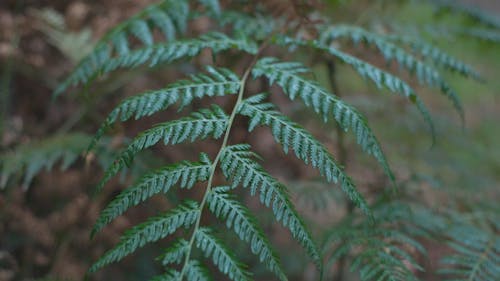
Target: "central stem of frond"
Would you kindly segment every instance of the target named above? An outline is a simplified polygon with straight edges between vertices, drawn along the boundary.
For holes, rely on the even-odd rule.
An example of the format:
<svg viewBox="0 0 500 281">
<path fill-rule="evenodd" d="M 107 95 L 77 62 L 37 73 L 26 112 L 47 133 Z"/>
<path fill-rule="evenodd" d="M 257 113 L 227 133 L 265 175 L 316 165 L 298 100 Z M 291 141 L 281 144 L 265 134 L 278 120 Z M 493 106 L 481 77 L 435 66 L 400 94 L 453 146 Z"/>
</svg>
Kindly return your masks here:
<svg viewBox="0 0 500 281">
<path fill-rule="evenodd" d="M 230 116 L 227 125 L 223 141 L 218 152 L 216 157 L 212 164 L 210 174 L 205 192 L 202 200 L 199 206 L 200 211 L 193 230 L 186 255 L 180 275 L 179 280 L 183 280 L 190 258 L 197 231 L 199 230 L 203 210 L 206 204 L 207 199 L 212 189 L 214 176 L 215 176 L 216 170 L 223 152 L 227 145 L 234 120 L 238 112 L 238 110 L 242 102 L 247 80 L 248 80 L 253 64 L 253 62 L 245 72 L 242 77 L 239 90 L 237 99 L 234 105 Z"/>
</svg>

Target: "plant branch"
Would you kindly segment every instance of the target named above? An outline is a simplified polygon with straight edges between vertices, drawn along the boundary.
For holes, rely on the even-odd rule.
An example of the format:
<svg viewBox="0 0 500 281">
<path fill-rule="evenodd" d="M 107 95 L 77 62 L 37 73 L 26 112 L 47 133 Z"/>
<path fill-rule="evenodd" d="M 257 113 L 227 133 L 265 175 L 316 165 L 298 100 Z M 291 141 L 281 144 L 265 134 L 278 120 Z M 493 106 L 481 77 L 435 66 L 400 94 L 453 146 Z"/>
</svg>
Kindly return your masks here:
<svg viewBox="0 0 500 281">
<path fill-rule="evenodd" d="M 234 121 L 239 109 L 240 105 L 242 104 L 245 88 L 252 69 L 256 62 L 259 56 L 267 45 L 271 37 L 269 37 L 261 46 L 258 51 L 249 65 L 246 69 L 242 77 L 237 99 L 233 107 L 233 109 L 228 121 L 227 126 L 225 133 L 224 138 L 221 145 L 216 157 L 212 164 L 211 168 L 211 172 L 208 180 L 207 187 L 205 191 L 204 195 L 199 207 L 200 212 L 195 224 L 188 246 L 188 251 L 185 258 L 180 275 L 179 280 L 182 280 L 187 268 L 187 265 L 190 259 L 192 249 L 195 239 L 196 234 L 200 226 L 202 214 L 202 212 L 206 204 L 206 202 L 211 191 L 213 186 L 213 182 L 217 167 L 220 161 L 220 159 L 224 150 L 227 146 L 230 134 Z"/>
</svg>

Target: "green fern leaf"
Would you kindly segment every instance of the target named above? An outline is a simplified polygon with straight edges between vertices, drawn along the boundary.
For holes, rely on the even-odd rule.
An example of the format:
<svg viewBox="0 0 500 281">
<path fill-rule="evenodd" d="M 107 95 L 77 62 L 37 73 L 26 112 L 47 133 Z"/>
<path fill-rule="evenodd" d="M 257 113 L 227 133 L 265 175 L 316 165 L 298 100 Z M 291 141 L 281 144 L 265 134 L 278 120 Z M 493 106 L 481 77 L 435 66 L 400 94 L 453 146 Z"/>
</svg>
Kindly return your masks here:
<svg viewBox="0 0 500 281">
<path fill-rule="evenodd" d="M 425 0 L 439 7 L 443 10 L 446 9 L 451 11 L 457 13 L 463 14 L 477 21 L 490 27 L 496 28 L 500 29 L 500 20 L 498 15 L 492 14 L 485 12 L 485 10 L 471 4 L 465 4 L 465 3 L 452 0 L 432 0 L 434 1 Z"/>
<path fill-rule="evenodd" d="M 473 78 L 477 80 L 481 80 L 481 75 L 471 66 L 461 61 L 435 46 L 429 44 L 422 40 L 408 36 L 396 35 L 390 35 L 385 37 L 392 41 L 401 43 L 410 46 L 414 52 L 420 53 L 423 59 L 429 58 L 435 65 L 440 66 L 450 71 L 456 72 L 460 74 L 465 77 L 469 77 Z"/>
<path fill-rule="evenodd" d="M 392 34 L 390 35 L 382 35 L 367 31 L 357 26 L 343 25 L 329 26 L 321 36 L 322 43 L 326 44 L 338 38 L 349 38 L 355 43 L 365 42 L 376 46 L 384 56 L 388 60 L 396 59 L 404 68 L 404 64 L 410 64 L 410 62 L 403 62 L 405 55 L 397 55 L 404 51 L 390 42 L 401 43 L 410 46 L 414 52 L 420 53 L 423 59 L 430 59 L 435 65 L 444 67 L 445 69 L 456 72 L 466 77 L 471 77 L 477 79 L 481 78 L 479 73 L 469 65 L 453 57 L 437 47 L 427 43 L 422 39 L 415 38 L 410 36 Z M 410 60 L 416 60 L 413 58 L 406 58 Z"/>
<path fill-rule="evenodd" d="M 148 25 L 145 21 L 141 20 L 133 20 L 130 25 L 130 29 L 131 33 L 145 45 L 151 45 L 154 43 L 153 36 L 150 30 Z"/>
<path fill-rule="evenodd" d="M 211 109 L 203 109 L 188 116 L 180 119 L 159 124 L 154 127 L 139 134 L 119 156 L 115 160 L 111 166 L 107 168 L 102 179 L 98 185 L 97 190 L 99 190 L 113 177 L 125 167 L 130 165 L 135 155 L 140 151 L 156 144 L 161 141 L 166 145 L 173 145 L 188 141 L 194 142 L 195 140 L 204 139 L 211 136 L 215 139 L 220 138 L 224 133 L 227 127 L 228 117 L 219 106 L 213 105 Z"/>
<path fill-rule="evenodd" d="M 223 11 L 216 19 L 218 23 L 222 26 L 231 26 L 234 34 L 242 34 L 250 38 L 254 38 L 257 40 L 261 40 L 265 38 L 273 32 L 281 24 L 275 18 L 269 17 L 262 15 L 258 14 L 253 16 L 237 11 Z"/>
<path fill-rule="evenodd" d="M 264 262 L 266 266 L 272 272 L 281 280 L 288 280 L 281 266 L 280 261 L 263 231 L 258 225 L 256 220 L 249 209 L 238 202 L 235 197 L 228 194 L 229 187 L 217 187 L 212 190 L 207 199 L 207 207 L 219 218 L 226 221 L 226 226 L 234 230 L 240 239 L 250 243 L 252 252 L 258 256 L 261 262 Z"/>
<path fill-rule="evenodd" d="M 202 5 L 206 6 L 209 10 L 211 12 L 215 15 L 219 16 L 221 13 L 221 9 L 220 4 L 218 0 L 198 0 Z"/>
<path fill-rule="evenodd" d="M 120 55 L 126 55 L 130 50 L 130 44 L 128 38 L 131 35 L 135 35 L 144 45 L 152 45 L 153 41 L 152 30 L 149 25 L 158 27 L 164 33 L 169 40 L 175 38 L 174 30 L 184 33 L 189 11 L 189 6 L 186 0 L 164 0 L 159 3 L 148 6 L 143 10 L 128 20 L 123 22 L 119 25 L 108 32 L 96 45 L 93 51 L 80 62 L 68 79 L 59 86 L 54 93 L 54 97 L 63 92 L 71 85 L 75 86 L 80 83 L 85 83 L 91 78 L 94 71 L 101 68 L 106 62 L 110 60 L 114 52 Z"/>
<path fill-rule="evenodd" d="M 184 239 L 179 239 L 174 242 L 171 245 L 163 254 L 159 257 L 158 258 L 164 266 L 175 263 L 179 265 L 187 252 L 188 252 L 189 248 L 189 242 Z"/>
<path fill-rule="evenodd" d="M 267 96 L 263 95 L 256 95 L 244 101 L 240 109 L 240 114 L 244 115 L 250 118 L 250 123 L 249 130 L 253 130 L 257 125 L 261 124 L 270 127 L 275 140 L 282 145 L 284 152 L 288 153 L 289 149 L 293 149 L 296 156 L 307 164 L 311 162 L 312 166 L 318 169 L 328 182 L 340 183 L 343 190 L 348 196 L 353 203 L 371 217 L 371 212 L 363 196 L 357 190 L 351 179 L 346 175 L 341 167 L 336 162 L 333 157 L 323 145 L 318 141 L 308 132 L 297 124 L 293 122 L 274 109 L 274 105 L 260 102 Z"/>
<path fill-rule="evenodd" d="M 89 272 L 94 272 L 109 264 L 120 260 L 132 253 L 137 249 L 144 246 L 145 244 L 157 241 L 173 233 L 182 226 L 187 227 L 195 223 L 200 213 L 198 203 L 192 201 L 188 201 L 183 204 L 159 216 L 148 219 L 147 221 L 128 230 L 121 238 L 121 240 L 117 246 L 103 255 L 98 261 L 93 264 L 89 270 Z"/>
<path fill-rule="evenodd" d="M 370 64 L 366 62 L 332 47 L 326 46 L 316 41 L 308 41 L 289 38 L 281 38 L 279 43 L 290 45 L 308 46 L 328 53 L 338 58 L 343 62 L 352 66 L 362 78 L 370 80 L 379 88 L 385 87 L 393 93 L 402 95 L 409 99 L 418 109 L 427 123 L 431 131 L 434 142 L 435 136 L 435 129 L 433 121 L 429 112 L 422 100 L 408 84 L 399 78 Z"/>
<path fill-rule="evenodd" d="M 210 228 L 202 227 L 195 232 L 196 247 L 203 251 L 206 257 L 211 257 L 214 264 L 223 273 L 229 276 L 231 280 L 238 281 L 243 280 L 241 281 L 251 280 L 251 274 L 246 269 L 244 265 L 237 260 L 232 251 L 227 248 L 221 240 L 214 236 L 214 232 Z"/>
<path fill-rule="evenodd" d="M 189 39 L 176 41 L 169 43 L 162 43 L 149 46 L 135 50 L 127 54 L 112 58 L 105 62 L 100 68 L 96 68 L 93 73 L 89 73 L 89 79 L 96 76 L 105 74 L 114 71 L 119 68 L 135 68 L 141 65 L 147 64 L 149 61 L 148 67 L 153 67 L 164 63 L 168 63 L 183 57 L 192 57 L 197 55 L 202 50 L 209 47 L 215 53 L 233 48 L 251 53 L 255 53 L 256 49 L 255 45 L 246 39 L 232 39 L 221 33 L 210 33 L 202 35 L 199 39 Z M 84 84 L 88 81 L 82 81 Z"/>
<path fill-rule="evenodd" d="M 479 28 L 469 28 L 465 29 L 461 29 L 456 31 L 460 34 L 463 34 L 471 37 L 476 38 L 490 42 L 495 43 L 500 43 L 500 31 L 496 31 L 487 29 Z"/>
<path fill-rule="evenodd" d="M 251 195 L 254 196 L 259 188 L 260 197 L 260 201 L 268 207 L 272 204 L 272 210 L 277 220 L 283 224 L 283 226 L 288 227 L 292 235 L 300 244 L 315 263 L 320 270 L 322 269 L 320 255 L 309 231 L 291 203 L 285 187 L 270 175 L 264 171 L 262 167 L 252 159 L 257 156 L 249 150 L 251 146 L 242 144 L 244 145 L 235 145 L 226 147 L 223 153 L 220 161 L 222 170 L 226 178 L 230 179 L 234 188 L 240 184 L 244 187 L 249 187 Z"/>
<path fill-rule="evenodd" d="M 151 26 L 156 27 L 166 34 L 168 34 L 163 25 L 168 21 L 169 22 L 173 25 L 177 32 L 183 33 L 185 31 L 189 14 L 189 6 L 187 1 L 181 0 L 163 0 L 158 3 L 150 5 L 145 8 L 144 9 L 112 29 L 100 40 L 99 44 L 106 44 L 113 40 L 116 36 L 126 36 L 133 35 L 139 39 L 144 45 L 149 45 L 153 44 L 153 39 Z M 156 17 L 160 13 L 164 14 L 163 18 Z M 170 38 L 172 34 L 169 34 L 166 38 Z"/>
<path fill-rule="evenodd" d="M 194 260 L 191 260 L 187 266 L 186 273 L 186 277 L 188 281 L 211 281 L 213 280 L 207 268 L 198 261 Z"/>
<path fill-rule="evenodd" d="M 113 220 L 122 214 L 131 207 L 140 204 L 156 194 L 160 193 L 167 193 L 171 187 L 180 182 L 180 188 L 191 188 L 197 182 L 207 180 L 209 176 L 211 167 L 211 162 L 206 154 L 200 155 L 200 162 L 192 162 L 184 161 L 178 164 L 167 166 L 159 169 L 144 176 L 133 185 L 126 189 L 116 196 L 100 214 L 93 228 L 91 236 L 102 229 Z"/>
<path fill-rule="evenodd" d="M 152 22 L 160 29 L 164 36 L 167 41 L 171 41 L 175 40 L 178 32 L 184 32 L 186 19 L 180 17 L 185 17 L 186 15 L 185 13 L 181 13 L 177 16 L 173 18 L 171 15 L 164 11 L 159 9 L 151 9 L 148 11 L 148 15 Z M 127 54 L 126 53 L 119 53 L 120 55 Z"/>
<path fill-rule="evenodd" d="M 198 39 L 189 39 L 176 41 L 169 43 L 161 43 L 148 46 L 138 49 L 116 57 L 104 57 L 99 59 L 100 63 L 97 66 L 89 67 L 85 65 L 77 67 L 71 75 L 56 90 L 54 95 L 58 95 L 66 90 L 70 85 L 75 86 L 88 83 L 97 76 L 113 71 L 119 68 L 134 68 L 147 63 L 149 67 L 153 67 L 159 64 L 166 63 L 185 57 L 191 57 L 195 56 L 205 48 L 210 48 L 214 53 L 230 49 L 237 49 L 253 54 L 257 52 L 256 44 L 245 38 L 241 39 L 233 39 L 228 37 L 224 34 L 215 32 L 203 35 Z"/>
<path fill-rule="evenodd" d="M 458 225 L 449 230 L 450 241 L 449 245 L 455 250 L 456 254 L 445 257 L 441 262 L 447 267 L 439 272 L 449 277 L 445 280 L 470 281 L 479 281 L 500 280 L 500 238 L 498 234 L 488 232 L 471 226 L 463 225 Z"/>
<path fill-rule="evenodd" d="M 313 108 L 315 112 L 321 115 L 325 121 L 333 117 L 344 130 L 352 129 L 356 134 L 358 144 L 360 144 L 364 151 L 374 156 L 379 162 L 390 179 L 394 182 L 394 176 L 388 165 L 387 161 L 378 141 L 372 132 L 365 117 L 355 109 L 341 100 L 336 96 L 328 92 L 318 84 L 303 78 L 299 74 L 310 71 L 299 63 L 287 62 L 279 62 L 274 58 L 263 58 L 257 62 L 252 72 L 254 77 L 264 75 L 269 79 L 270 84 L 277 83 L 293 101 L 297 96 L 301 98 L 306 105 Z"/>
<path fill-rule="evenodd" d="M 359 271 L 361 281 L 381 280 L 379 281 L 414 281 L 418 280 L 412 270 L 413 269 L 422 271 L 423 269 L 410 254 L 409 245 L 420 251 L 424 251 L 423 247 L 415 240 L 408 235 L 400 231 L 381 224 L 375 225 L 371 223 L 363 223 L 359 225 L 337 226 L 328 236 L 326 243 L 327 247 L 332 244 L 337 245 L 328 260 L 328 264 L 333 264 L 341 258 L 350 254 L 354 255 L 351 265 L 351 271 Z"/>
<path fill-rule="evenodd" d="M 432 87 L 438 87 L 452 102 L 455 108 L 464 121 L 464 111 L 459 98 L 456 94 L 435 69 L 419 60 L 402 48 L 394 44 L 386 38 L 373 32 L 369 32 L 359 27 L 343 25 L 331 26 L 321 32 L 321 37 L 320 41 L 323 46 L 328 46 L 336 39 L 340 37 L 348 37 L 357 43 L 361 41 L 376 46 L 385 59 L 389 63 L 394 60 L 398 63 L 401 68 L 407 69 L 411 73 L 415 73 L 421 84 L 428 85 Z"/>
<path fill-rule="evenodd" d="M 93 148 L 99 139 L 105 132 L 107 128 L 114 124 L 118 120 L 122 122 L 126 121 L 133 117 L 137 120 L 143 117 L 148 116 L 165 109 L 176 103 L 180 103 L 181 108 L 191 103 L 194 98 L 201 98 L 207 96 L 211 97 L 237 93 L 241 85 L 240 78 L 235 74 L 227 69 L 207 67 L 207 71 L 209 75 L 203 74 L 192 75 L 189 80 L 181 80 L 171 85 L 164 89 L 147 92 L 143 94 L 131 97 L 121 102 L 108 116 L 97 132 L 95 137 L 89 146 L 89 151 Z"/>
<path fill-rule="evenodd" d="M 80 134 L 65 134 L 63 135 L 58 135 L 36 142 L 32 142 L 19 145 L 12 151 L 0 155 L 0 189 L 5 188 L 10 178 L 21 171 L 24 175 L 22 185 L 24 189 L 27 189 L 35 176 L 40 173 L 42 169 L 51 170 L 56 163 L 60 162 L 61 169 L 64 170 L 74 163 L 85 150 L 84 146 L 90 139 L 88 135 Z"/>
</svg>

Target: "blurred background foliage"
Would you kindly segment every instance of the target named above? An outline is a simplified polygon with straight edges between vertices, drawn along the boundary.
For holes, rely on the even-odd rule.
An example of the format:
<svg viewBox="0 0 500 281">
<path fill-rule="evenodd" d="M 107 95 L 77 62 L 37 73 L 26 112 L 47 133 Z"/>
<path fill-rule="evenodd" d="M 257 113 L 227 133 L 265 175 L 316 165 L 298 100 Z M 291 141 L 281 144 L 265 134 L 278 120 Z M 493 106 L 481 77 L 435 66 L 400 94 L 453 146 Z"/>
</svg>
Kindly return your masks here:
<svg viewBox="0 0 500 281">
<path fill-rule="evenodd" d="M 0 187 L 0 280 L 81 280 L 90 263 L 119 238 L 120 233 L 129 226 L 147 217 L 176 198 L 157 198 L 146 208 L 133 210 L 91 242 L 88 237 L 89 231 L 102 205 L 144 168 L 192 157 L 191 145 L 141 154 L 139 163 L 98 197 L 91 194 L 103 168 L 110 164 L 114 153 L 127 142 L 127 136 L 145 126 L 136 123 L 116 128 L 115 137 L 106 139 L 95 153 L 84 154 L 90 138 L 105 115 L 116 101 L 141 89 L 158 88 L 190 71 L 185 64 L 147 72 L 137 71 L 113 75 L 98 84 L 86 95 L 76 93 L 56 100 L 50 98 L 57 83 L 91 48 L 106 30 L 153 1 L 146 0 L 74 1 L 21 1 L 5 0 L 0 3 Z M 463 101 L 467 118 L 464 125 L 447 100 L 409 79 L 431 109 L 437 128 L 437 141 L 433 144 L 426 125 L 412 106 L 396 97 L 381 95 L 379 90 L 357 76 L 349 66 L 337 64 L 335 92 L 365 114 L 384 148 L 397 179 L 401 201 L 415 203 L 437 212 L 451 214 L 446 217 L 477 225 L 483 224 L 497 236 L 499 231 L 500 132 L 500 23 L 500 1 L 463 1 L 492 15 L 491 22 L 478 23 L 478 17 L 423 1 L 385 0 L 330 0 L 323 13 L 336 22 L 355 24 L 383 33 L 409 34 L 426 40 L 475 67 L 484 81 L 472 81 L 450 73 L 445 76 Z M 284 162 L 270 160 L 264 165 L 290 185 L 299 211 L 305 216 L 317 235 L 345 217 L 347 205 L 336 189 L 314 181 L 314 176 L 292 161 L 285 164 L 292 167 L 283 172 Z M 345 142 L 347 171 L 354 177 L 365 194 L 381 194 L 389 183 L 380 168 L 357 148 L 353 136 L 346 135 Z M 137 255 L 95 277 L 99 280 L 143 280 L 158 270 L 149 260 L 158 249 L 147 247 Z M 285 109 L 333 148 L 334 154 L 341 153 L 334 145 L 339 138 L 333 126 L 311 124 L 308 110 L 294 107 Z M 421 240 L 428 249 L 428 259 L 420 261 L 426 271 L 419 274 L 422 280 L 440 280 L 434 271 L 442 257 L 451 252 L 445 244 Z M 304 270 L 302 254 L 283 255 L 283 261 L 293 280 L 316 280 L 313 265 Z M 262 222 L 281 247 L 277 252 L 298 251 L 282 229 L 274 226 L 270 217 Z M 361 45 L 350 44 L 349 51 L 382 67 L 385 63 L 377 52 Z M 314 75 L 324 85 L 330 85 L 328 70 L 323 63 L 316 62 Z M 258 136 L 260 149 L 275 155 L 269 138 Z M 202 20 L 194 23 L 192 29 L 207 30 L 207 23 Z M 297 52 L 292 54 L 306 61 L 309 55 Z M 405 78 L 407 74 L 393 66 L 387 66 Z M 357 280 L 355 274 L 345 273 L 345 280 Z M 258 280 L 269 280 L 262 268 L 262 275 Z M 251 261 L 252 256 L 244 256 L 243 261 Z M 436 220 L 437 216 L 429 215 L 428 220 Z M 209 142 L 206 150 L 215 149 Z M 150 117 L 150 122 L 162 118 Z M 204 64 L 202 57 L 197 63 Z"/>
</svg>

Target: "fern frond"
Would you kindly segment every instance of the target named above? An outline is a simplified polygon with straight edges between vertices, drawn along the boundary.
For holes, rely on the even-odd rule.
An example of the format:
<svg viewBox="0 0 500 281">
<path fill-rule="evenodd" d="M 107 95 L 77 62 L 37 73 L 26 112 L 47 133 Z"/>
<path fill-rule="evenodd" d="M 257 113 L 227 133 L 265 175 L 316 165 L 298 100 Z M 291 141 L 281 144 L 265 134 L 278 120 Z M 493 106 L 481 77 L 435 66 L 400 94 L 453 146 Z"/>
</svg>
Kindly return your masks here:
<svg viewBox="0 0 500 281">
<path fill-rule="evenodd" d="M 172 242 L 170 247 L 159 257 L 158 258 L 164 266 L 175 263 L 180 264 L 185 255 L 189 249 L 189 243 L 187 240 L 183 239 L 179 239 L 174 242 Z"/>
<path fill-rule="evenodd" d="M 188 281 L 211 281 L 213 280 L 210 274 L 208 269 L 202 264 L 198 261 L 194 260 L 190 260 L 190 261 L 187 266 L 186 273 L 186 277 Z"/>
<path fill-rule="evenodd" d="M 355 57 L 341 51 L 333 47 L 323 45 L 317 41 L 311 41 L 288 38 L 281 38 L 280 43 L 290 45 L 308 46 L 328 53 L 338 58 L 343 62 L 352 66 L 361 77 L 372 81 L 380 89 L 384 87 L 391 91 L 393 93 L 402 95 L 410 100 L 418 109 L 427 123 L 431 131 L 433 139 L 435 138 L 435 129 L 434 124 L 428 109 L 420 98 L 408 84 L 399 78 L 368 63 Z"/>
<path fill-rule="evenodd" d="M 455 254 L 445 257 L 442 261 L 446 268 L 441 270 L 440 273 L 445 274 L 448 280 L 458 280 L 481 281 L 500 280 L 500 238 L 498 234 L 489 232 L 467 225 L 456 225 L 448 233 L 451 241 L 448 243 L 455 252 Z"/>
<path fill-rule="evenodd" d="M 187 1 L 181 0 L 163 0 L 158 3 L 150 5 L 144 9 L 112 29 L 102 38 L 100 44 L 105 44 L 109 42 L 113 42 L 113 47 L 120 53 L 118 50 L 128 49 L 128 43 L 115 39 L 123 36 L 126 37 L 133 35 L 145 45 L 149 45 L 153 44 L 153 34 L 151 27 L 157 28 L 164 33 L 165 37 L 169 40 L 175 39 L 176 32 L 182 33 L 185 31 L 189 14 L 189 6 Z"/>
<path fill-rule="evenodd" d="M 388 63 L 394 60 L 398 63 L 400 67 L 406 69 L 411 73 L 415 74 L 421 84 L 428 85 L 432 87 L 438 87 L 444 95 L 446 95 L 452 102 L 463 121 L 464 117 L 464 111 L 460 99 L 438 72 L 438 71 L 406 52 L 406 50 L 394 44 L 389 40 L 383 36 L 365 30 L 359 27 L 343 25 L 331 26 L 321 32 L 320 43 L 325 46 L 330 46 L 332 41 L 340 37 L 348 37 L 356 43 L 365 42 L 376 47 Z"/>
<path fill-rule="evenodd" d="M 473 78 L 477 80 L 481 80 L 481 75 L 473 67 L 458 59 L 452 56 L 446 52 L 435 46 L 424 41 L 410 36 L 398 35 L 390 35 L 386 36 L 389 40 L 407 45 L 415 52 L 420 53 L 423 59 L 429 58 L 435 65 L 440 66 L 450 71 L 458 73 L 465 77 L 469 77 Z"/>
<path fill-rule="evenodd" d="M 221 13 L 221 9 L 220 4 L 218 0 L 198 0 L 199 3 L 208 8 L 208 10 L 214 14 L 215 15 L 220 15 Z"/>
<path fill-rule="evenodd" d="M 115 70 L 119 68 L 134 68 L 147 63 L 149 67 L 153 67 L 159 64 L 166 63 L 185 57 L 192 57 L 198 55 L 204 48 L 209 48 L 215 53 L 230 49 L 235 49 L 254 54 L 257 50 L 256 43 L 250 42 L 247 38 L 239 39 L 233 39 L 221 33 L 214 32 L 205 34 L 200 37 L 201 38 L 180 40 L 169 43 L 161 43 L 148 46 L 118 56 L 101 59 L 101 63 L 95 67 L 87 67 L 81 68 L 79 65 L 70 76 L 55 91 L 54 95 L 58 95 L 63 92 L 70 86 L 76 86 L 80 84 L 86 84 L 92 81 L 95 77 Z"/>
<path fill-rule="evenodd" d="M 206 257 L 211 258 L 213 263 L 223 273 L 229 276 L 230 279 L 236 281 L 241 281 L 251 280 L 251 273 L 248 272 L 243 264 L 237 260 L 232 251 L 230 251 L 224 243 L 214 235 L 214 231 L 206 227 L 201 227 L 195 232 L 196 247 L 203 251 Z"/>
<path fill-rule="evenodd" d="M 13 151 L 0 155 L 0 165 L 1 169 L 0 176 L 0 189 L 5 188 L 10 178 L 16 174 L 22 172 L 23 176 L 22 185 L 24 189 L 27 189 L 35 176 L 40 173 L 42 169 L 51 170 L 56 163 L 60 162 L 61 169 L 64 170 L 74 163 L 85 150 L 85 143 L 91 140 L 88 135 L 76 133 L 77 134 L 70 134 L 58 135 L 36 142 L 31 142 L 17 146 Z"/>
<path fill-rule="evenodd" d="M 56 90 L 53 94 L 56 96 L 65 91 L 71 85 L 75 86 L 80 83 L 85 83 L 92 77 L 91 73 L 97 69 L 100 69 L 115 53 L 120 56 L 129 54 L 131 48 L 129 38 L 132 35 L 138 39 L 143 45 L 149 46 L 154 43 L 152 27 L 156 27 L 165 34 L 165 37 L 169 40 L 175 39 L 177 33 L 183 33 L 186 28 L 189 11 L 189 6 L 187 1 L 181 0 L 164 0 L 156 4 L 150 5 L 131 18 L 123 22 L 108 32 L 96 45 L 93 51 L 80 62 L 73 72 Z"/>
<path fill-rule="evenodd" d="M 253 158 L 258 156 L 251 152 L 248 144 L 228 146 L 224 150 L 220 161 L 222 170 L 226 178 L 230 179 L 234 188 L 240 184 L 245 188 L 249 187 L 251 195 L 254 196 L 259 188 L 260 202 L 268 207 L 272 205 L 272 210 L 278 222 L 282 222 L 283 226 L 288 227 L 293 237 L 297 240 L 320 270 L 322 266 L 319 252 L 310 233 L 291 202 L 284 186 L 265 171 Z"/>
<path fill-rule="evenodd" d="M 374 225 L 371 223 L 364 223 L 357 225 L 337 226 L 329 235 L 326 244 L 327 247 L 332 244 L 337 245 L 328 260 L 328 264 L 333 264 L 341 258 L 350 255 L 354 255 L 351 265 L 351 271 L 359 271 L 361 281 L 381 280 L 380 281 L 407 281 L 419 280 L 411 269 L 423 270 L 409 251 L 409 246 L 420 251 L 424 251 L 423 246 L 407 234 L 382 224 Z"/>
<path fill-rule="evenodd" d="M 188 141 L 194 142 L 195 140 L 204 139 L 211 136 L 216 140 L 222 136 L 226 129 L 228 117 L 220 107 L 213 104 L 211 109 L 203 109 L 188 116 L 180 119 L 159 124 L 154 127 L 143 132 L 136 137 L 129 145 L 115 160 L 111 166 L 107 168 L 102 179 L 98 185 L 97 190 L 99 190 L 114 176 L 125 167 L 130 165 L 136 153 L 144 149 L 152 146 L 161 141 L 166 145 L 173 145 Z"/>
<path fill-rule="evenodd" d="M 436 65 L 441 66 L 448 70 L 456 72 L 464 76 L 479 79 L 480 75 L 475 69 L 463 62 L 453 57 L 437 47 L 427 43 L 422 39 L 418 39 L 410 36 L 398 35 L 383 35 L 368 31 L 360 27 L 347 25 L 334 25 L 327 28 L 322 32 L 320 41 L 324 44 L 328 45 L 333 40 L 340 38 L 348 38 L 356 44 L 363 42 L 376 46 L 387 61 L 389 62 L 395 59 L 401 67 L 405 67 L 409 70 L 418 73 L 415 69 L 420 67 L 417 59 L 406 53 L 406 51 L 392 42 L 405 44 L 411 47 L 414 52 L 419 52 L 423 59 L 430 59 Z M 420 75 L 426 75 L 435 76 L 430 69 L 423 71 L 428 73 L 423 73 Z M 420 77 L 421 80 L 439 80 L 435 77 L 426 78 Z"/>
<path fill-rule="evenodd" d="M 154 217 L 149 219 L 145 222 L 136 226 L 125 232 L 117 246 L 103 255 L 98 261 L 93 264 L 89 270 L 89 272 L 94 272 L 109 264 L 120 260 L 132 253 L 137 249 L 144 246 L 145 244 L 157 241 L 173 233 L 182 226 L 187 227 L 194 224 L 200 214 L 198 203 L 191 201 L 186 201 L 186 202 L 160 216 Z"/>
<path fill-rule="evenodd" d="M 458 30 L 459 33 L 472 37 L 491 42 L 496 43 L 500 43 L 500 31 L 490 30 L 491 29 L 475 28 L 469 28 L 465 29 L 462 29 Z"/>
<path fill-rule="evenodd" d="M 288 280 L 281 266 L 280 260 L 274 251 L 269 241 L 263 231 L 258 225 L 256 220 L 250 210 L 237 201 L 235 197 L 227 193 L 231 187 L 224 187 L 213 188 L 207 199 L 207 205 L 211 212 L 215 214 L 219 218 L 226 221 L 226 226 L 234 230 L 241 240 L 250 243 L 252 253 L 258 256 L 260 261 L 264 263 L 268 269 L 272 272 L 281 280 Z"/>
<path fill-rule="evenodd" d="M 233 39 L 222 33 L 214 32 L 202 35 L 199 39 L 189 39 L 167 43 L 158 44 L 135 50 L 125 55 L 118 56 L 107 61 L 100 68 L 96 69 L 94 73 L 90 73 L 90 77 L 94 77 L 100 75 L 111 72 L 119 68 L 135 68 L 149 62 L 148 67 L 152 67 L 164 63 L 168 63 L 183 57 L 192 57 L 197 55 L 202 49 L 209 48 L 215 53 L 230 49 L 236 49 L 252 53 L 256 53 L 256 47 L 253 42 L 250 42 L 246 39 Z"/>
<path fill-rule="evenodd" d="M 224 11 L 217 17 L 217 21 L 223 26 L 229 25 L 232 27 L 233 33 L 238 34 L 243 34 L 250 38 L 254 38 L 258 40 L 263 39 L 274 31 L 280 23 L 274 18 L 258 14 L 251 16 L 249 14 L 236 11 Z"/>
<path fill-rule="evenodd" d="M 99 129 L 94 138 L 89 146 L 90 151 L 100 138 L 105 133 L 106 129 L 118 121 L 124 122 L 133 117 L 137 120 L 143 117 L 148 116 L 165 109 L 178 102 L 182 108 L 189 104 L 196 98 L 220 96 L 237 93 L 241 85 L 240 78 L 235 74 L 229 70 L 221 68 L 206 67 L 209 75 L 203 74 L 192 75 L 189 79 L 179 81 L 171 85 L 164 89 L 152 91 L 126 99 L 113 109 Z"/>
<path fill-rule="evenodd" d="M 368 215 L 371 216 L 371 211 L 363 196 L 357 190 L 351 179 L 345 173 L 340 165 L 336 163 L 333 157 L 323 145 L 318 141 L 307 131 L 297 124 L 290 120 L 285 116 L 275 110 L 274 105 L 269 103 L 260 103 L 265 99 L 266 95 L 257 95 L 244 100 L 240 109 L 240 114 L 244 115 L 250 118 L 249 131 L 253 130 L 259 124 L 269 126 L 276 141 L 281 144 L 285 153 L 288 153 L 289 149 L 293 149 L 296 156 L 307 164 L 311 162 L 312 166 L 320 171 L 321 175 L 325 177 L 328 182 L 340 183 L 342 189 L 348 196 L 351 201 L 359 208 Z"/>
<path fill-rule="evenodd" d="M 91 236 L 102 229 L 113 220 L 122 214 L 131 207 L 135 206 L 145 201 L 156 194 L 161 193 L 167 193 L 171 187 L 180 182 L 180 187 L 189 189 L 197 182 L 207 180 L 210 174 L 211 162 L 206 154 L 200 155 L 200 162 L 194 162 L 184 161 L 180 163 L 161 168 L 144 176 L 133 185 L 123 191 L 112 200 L 104 210 L 102 210 L 92 230 Z"/>
<path fill-rule="evenodd" d="M 443 10 L 447 9 L 453 12 L 462 14 L 467 16 L 477 21 L 478 22 L 491 27 L 500 29 L 500 20 L 498 15 L 488 13 L 485 10 L 472 5 L 466 4 L 462 2 L 451 0 L 436 0 L 430 1 L 426 1 L 437 6 Z"/>
<path fill-rule="evenodd" d="M 378 141 L 372 132 L 365 117 L 351 106 L 345 103 L 336 96 L 328 92 L 317 83 L 306 79 L 300 76 L 301 73 L 310 72 L 302 64 L 291 62 L 280 62 L 274 58 L 263 58 L 257 62 L 252 72 L 254 77 L 263 75 L 268 78 L 270 84 L 277 83 L 293 101 L 297 96 L 301 98 L 306 105 L 313 108 L 315 112 L 321 115 L 325 121 L 331 118 L 335 119 L 340 126 L 345 130 L 352 129 L 356 136 L 357 141 L 364 151 L 374 156 L 379 162 L 390 179 L 394 182 L 394 177 Z"/>
</svg>

